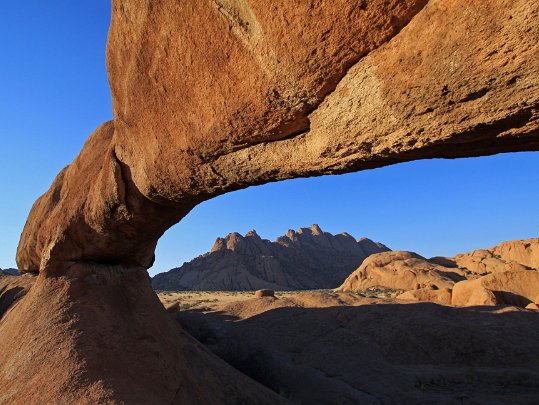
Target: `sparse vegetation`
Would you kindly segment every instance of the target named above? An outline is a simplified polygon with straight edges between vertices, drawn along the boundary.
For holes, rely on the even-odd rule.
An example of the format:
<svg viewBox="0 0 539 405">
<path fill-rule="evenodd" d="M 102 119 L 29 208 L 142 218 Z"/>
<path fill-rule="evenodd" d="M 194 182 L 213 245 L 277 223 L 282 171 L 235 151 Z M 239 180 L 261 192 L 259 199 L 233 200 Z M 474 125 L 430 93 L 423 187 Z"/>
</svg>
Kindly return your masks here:
<svg viewBox="0 0 539 405">
<path fill-rule="evenodd" d="M 371 287 L 365 290 L 360 291 L 359 294 L 365 297 L 370 298 L 394 298 L 402 293 L 406 290 L 398 289 L 391 289 L 378 286 L 374 286 L 376 287 Z"/>
</svg>

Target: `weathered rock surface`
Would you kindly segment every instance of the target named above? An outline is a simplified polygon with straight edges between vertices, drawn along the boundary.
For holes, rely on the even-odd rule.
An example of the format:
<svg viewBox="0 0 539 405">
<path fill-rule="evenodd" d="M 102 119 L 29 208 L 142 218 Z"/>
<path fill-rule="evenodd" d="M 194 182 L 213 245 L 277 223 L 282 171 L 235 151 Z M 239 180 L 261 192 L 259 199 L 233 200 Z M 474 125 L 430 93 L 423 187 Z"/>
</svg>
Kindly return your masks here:
<svg viewBox="0 0 539 405">
<path fill-rule="evenodd" d="M 18 300 L 0 320 L 0 339 L 2 346 L 0 353 L 0 404 L 100 404 L 104 403 L 133 404 L 259 404 L 288 403 L 276 394 L 246 377 L 209 352 L 170 319 L 150 286 L 147 273 L 141 268 L 121 268 L 112 266 L 80 264 L 72 266 L 68 275 L 59 277 L 45 277 L 41 274 L 26 295 Z M 24 280 L 26 277 L 9 277 L 15 280 Z"/>
<path fill-rule="evenodd" d="M 396 297 L 405 300 L 433 302 L 460 306 L 477 305 L 516 305 L 524 308 L 528 303 L 533 303 L 539 289 L 539 269 L 533 268 L 539 260 L 539 239 L 507 241 L 488 249 L 481 249 L 457 255 L 453 258 L 435 257 L 428 260 L 412 252 L 385 252 L 373 255 L 366 259 L 361 266 L 348 277 L 338 290 L 366 293 L 373 288 L 405 291 Z"/>
<path fill-rule="evenodd" d="M 250 231 L 244 237 L 237 233 L 231 233 L 226 237 L 217 239 L 211 251 L 175 269 L 156 275 L 152 280 L 153 287 L 158 290 L 195 290 L 212 291 L 254 290 L 267 288 L 277 290 L 293 290 L 334 288 L 340 285 L 349 274 L 362 263 L 365 258 L 372 254 L 390 250 L 385 245 L 363 238 L 357 241 L 347 233 L 335 235 L 322 231 L 316 223 L 309 228 L 301 228 L 297 231 L 289 230 L 286 235 L 279 237 L 274 243 L 262 238 L 254 231 Z"/>
<path fill-rule="evenodd" d="M 490 249 L 481 249 L 473 251 L 469 253 L 456 255 L 454 259 L 458 267 L 467 269 L 472 272 L 480 275 L 511 270 L 516 271 L 530 269 L 539 269 L 539 238 L 533 238 L 526 240 L 517 240 L 504 242 Z"/>
<path fill-rule="evenodd" d="M 26 275 L 23 277 L 19 277 L 8 274 L 0 274 L 0 320 L 12 305 L 13 306 L 17 300 L 24 296 L 33 283 L 34 276 Z"/>
<path fill-rule="evenodd" d="M 0 342 L 13 342 L 8 351 L 0 351 L 0 385 L 6 402 L 122 403 L 154 391 L 158 402 L 200 402 L 244 398 L 247 403 L 276 402 L 255 388 L 240 393 L 241 377 L 227 377 L 197 345 L 187 347 L 167 323 L 163 307 L 148 312 L 152 321 L 141 319 L 146 307 L 135 304 L 150 290 L 149 280 L 144 278 L 136 288 L 119 289 L 113 281 L 128 269 L 150 267 L 158 237 L 202 201 L 235 189 L 289 178 L 356 171 L 416 159 L 483 155 L 501 152 L 539 149 L 539 2 L 528 0 L 431 0 L 313 1 L 301 2 L 234 1 L 114 0 L 107 50 L 107 63 L 115 117 L 95 130 L 74 162 L 59 174 L 48 191 L 32 206 L 16 255 L 20 271 L 40 271 L 40 279 L 0 322 Z M 111 265 L 117 276 L 103 279 L 104 296 L 91 287 L 82 300 L 70 293 L 77 272 L 91 270 L 96 263 Z M 215 387 L 209 399 L 197 390 L 199 386 Z M 155 380 L 141 378 L 156 369 Z M 233 394 L 227 397 L 223 387 L 232 387 Z M 114 336 L 111 343 L 101 337 Z"/>
<path fill-rule="evenodd" d="M 422 288 L 420 289 L 410 290 L 403 293 L 397 296 L 396 298 L 402 300 L 424 302 L 432 302 L 447 305 L 451 305 L 451 300 L 452 290 L 448 288 L 437 289 L 429 288 Z"/>
<path fill-rule="evenodd" d="M 286 178 L 355 171 L 419 158 L 472 156 L 506 151 L 539 150 L 539 5 L 535 1 L 424 0 L 355 2 L 343 0 L 338 6 L 328 0 L 303 4 L 223 1 L 188 3 L 114 0 L 107 59 L 115 119 L 96 129 L 75 161 L 58 176 L 50 190 L 35 203 L 20 241 L 17 258 L 20 270 L 62 269 L 70 261 L 91 261 L 148 267 L 152 262 L 156 241 L 167 228 L 185 216 L 197 203 L 227 191 Z"/>
<path fill-rule="evenodd" d="M 525 307 L 528 303 L 533 303 L 539 289 L 539 271 L 535 270 L 522 270 L 518 271 L 506 271 L 493 273 L 474 280 L 468 280 L 459 282 L 454 285 L 452 295 L 452 304 L 460 306 L 481 305 L 501 305 L 499 304 L 514 305 Z"/>
<path fill-rule="evenodd" d="M 532 404 L 536 402 L 539 389 L 539 346 L 536 341 L 539 330 L 539 313 L 511 307 L 456 308 L 428 303 L 404 304 L 400 301 L 363 298 L 351 293 L 319 293 L 301 292 L 292 297 L 275 300 L 250 299 L 229 304 L 204 304 L 208 309 L 195 308 L 180 312 L 177 318 L 184 327 L 221 357 L 245 373 L 297 403 L 308 404 L 462 404 Z"/>
<path fill-rule="evenodd" d="M 412 290 L 429 288 L 442 289 L 451 289 L 456 281 L 465 280 L 464 272 L 458 269 L 444 267 L 428 261 L 415 253 L 403 251 L 378 253 L 367 258 L 359 268 L 350 275 L 338 289 L 340 291 L 361 291 L 373 287 L 381 287 L 398 290 Z"/>
</svg>

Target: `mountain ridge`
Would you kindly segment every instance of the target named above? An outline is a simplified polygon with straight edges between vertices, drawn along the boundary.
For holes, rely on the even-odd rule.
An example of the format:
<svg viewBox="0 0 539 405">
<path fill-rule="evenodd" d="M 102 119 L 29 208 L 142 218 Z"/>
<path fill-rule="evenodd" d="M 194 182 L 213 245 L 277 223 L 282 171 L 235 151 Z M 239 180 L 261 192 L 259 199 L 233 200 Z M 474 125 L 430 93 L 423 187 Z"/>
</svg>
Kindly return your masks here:
<svg viewBox="0 0 539 405">
<path fill-rule="evenodd" d="M 243 236 L 235 231 L 222 238 L 217 238 L 210 251 L 167 272 L 156 275 L 151 281 L 154 288 L 160 290 L 250 290 L 264 288 L 271 288 L 276 290 L 333 288 L 339 285 L 367 257 L 372 254 L 390 250 L 387 246 L 366 238 L 356 239 L 346 232 L 334 235 L 321 229 L 316 223 L 308 227 L 300 228 L 296 231 L 291 229 L 274 241 L 261 238 L 255 230 L 251 230 Z"/>
</svg>

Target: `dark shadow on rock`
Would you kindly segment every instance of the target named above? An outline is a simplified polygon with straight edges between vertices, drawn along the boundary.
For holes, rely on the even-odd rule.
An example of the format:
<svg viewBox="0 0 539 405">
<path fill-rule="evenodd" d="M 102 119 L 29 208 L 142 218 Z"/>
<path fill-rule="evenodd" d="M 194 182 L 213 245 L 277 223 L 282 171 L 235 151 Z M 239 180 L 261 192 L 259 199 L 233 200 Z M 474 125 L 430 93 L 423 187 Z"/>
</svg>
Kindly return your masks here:
<svg viewBox="0 0 539 405">
<path fill-rule="evenodd" d="M 462 276 L 454 272 L 450 271 L 437 270 L 437 272 L 455 282 L 457 282 L 466 280 L 466 276 Z"/>
<path fill-rule="evenodd" d="M 223 312 L 217 311 L 208 312 L 200 308 L 198 309 L 192 309 L 185 311 L 181 311 L 174 314 L 174 319 L 179 322 L 186 331 L 202 343 L 211 348 L 217 343 L 222 328 L 225 328 L 228 323 L 238 320 L 240 318 L 229 315 Z"/>
<path fill-rule="evenodd" d="M 493 293 L 498 303 L 502 303 L 504 305 L 512 305 L 520 307 L 525 307 L 533 301 L 521 295 L 512 292 L 506 291 L 498 291 L 492 290 Z"/>
<path fill-rule="evenodd" d="M 204 342 L 219 356 L 249 376 L 295 402 L 305 404 L 406 403 L 536 403 L 539 399 L 539 344 L 539 313 L 499 307 L 477 307 L 457 308 L 428 303 L 411 304 L 385 304 L 320 308 L 287 307 L 273 309 L 242 320 L 221 312 L 185 311 L 178 314 L 177 319 L 190 333 Z"/>
<path fill-rule="evenodd" d="M 23 287 L 14 287 L 1 292 L 0 297 L 0 319 L 3 315 L 9 308 L 13 303 L 19 293 L 25 290 Z"/>
<path fill-rule="evenodd" d="M 33 283 L 35 278 L 30 275 L 21 277 L 8 274 L 0 274 L 0 319 L 4 315 L 15 302 L 26 293 Z"/>
</svg>

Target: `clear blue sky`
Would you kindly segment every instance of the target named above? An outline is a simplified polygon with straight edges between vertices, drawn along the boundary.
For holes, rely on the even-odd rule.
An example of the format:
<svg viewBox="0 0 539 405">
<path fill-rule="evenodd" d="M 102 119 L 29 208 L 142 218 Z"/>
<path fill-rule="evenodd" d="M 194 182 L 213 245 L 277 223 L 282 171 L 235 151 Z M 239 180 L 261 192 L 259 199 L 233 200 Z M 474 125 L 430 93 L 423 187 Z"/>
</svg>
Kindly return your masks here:
<svg viewBox="0 0 539 405">
<path fill-rule="evenodd" d="M 357 237 L 366 236 L 386 244 L 393 249 L 413 250 L 425 256 L 448 255 L 497 244 L 501 241 L 539 236 L 539 219 L 536 208 L 539 201 L 539 153 L 518 153 L 471 159 L 419 161 L 347 175 L 295 180 L 261 186 L 225 195 L 202 204 L 160 240 L 157 251 L 157 259 L 151 274 L 175 267 L 208 250 L 216 237 L 235 231 L 244 233 L 253 228 L 263 237 L 272 239 L 290 229 L 317 223 L 325 230 L 335 233 L 346 231 Z M 75 157 L 89 134 L 102 122 L 111 118 L 111 104 L 105 67 L 105 45 L 111 6 L 107 1 L 73 0 L 2 2 L 0 6 L 0 34 L 4 44 L 0 68 L 2 96 L 0 100 L 0 134 L 1 138 L 0 181 L 2 196 L 0 200 L 0 268 L 15 267 L 14 257 L 19 236 L 32 202 L 49 187 L 56 174 Z"/>
</svg>

